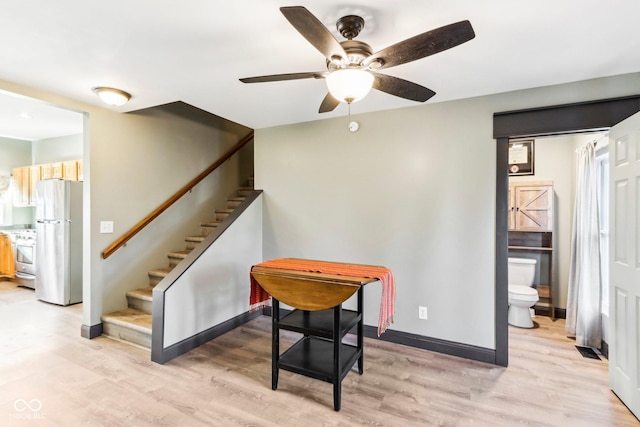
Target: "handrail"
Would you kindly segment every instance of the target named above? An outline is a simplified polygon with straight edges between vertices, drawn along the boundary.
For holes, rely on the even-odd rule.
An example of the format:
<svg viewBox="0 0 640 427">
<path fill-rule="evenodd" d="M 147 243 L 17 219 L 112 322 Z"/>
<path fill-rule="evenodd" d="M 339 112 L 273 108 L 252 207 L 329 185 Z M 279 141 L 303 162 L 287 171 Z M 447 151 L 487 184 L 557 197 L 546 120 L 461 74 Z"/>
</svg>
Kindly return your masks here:
<svg viewBox="0 0 640 427">
<path fill-rule="evenodd" d="M 215 162 L 179 190 L 162 204 L 114 242 L 102 252 L 102 258 L 106 259 L 117 250 L 124 245 L 134 236 L 185 194 L 191 190 L 196 185 L 230 158 L 250 141 L 253 140 L 254 135 L 253 131 L 245 137 L 231 148 Z"/>
</svg>

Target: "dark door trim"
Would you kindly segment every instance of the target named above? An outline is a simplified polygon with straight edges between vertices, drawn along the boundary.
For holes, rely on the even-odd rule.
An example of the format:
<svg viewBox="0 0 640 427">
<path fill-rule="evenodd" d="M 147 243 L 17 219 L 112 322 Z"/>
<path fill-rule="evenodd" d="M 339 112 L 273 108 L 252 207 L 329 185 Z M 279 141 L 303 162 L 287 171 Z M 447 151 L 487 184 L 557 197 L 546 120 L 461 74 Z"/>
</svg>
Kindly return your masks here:
<svg viewBox="0 0 640 427">
<path fill-rule="evenodd" d="M 527 136 L 543 136 L 576 133 L 601 129 L 607 129 L 640 111 L 640 95 L 624 97 L 506 112 L 495 113 L 493 120 L 493 136 L 497 140 L 496 159 L 496 193 L 495 288 L 495 315 L 496 365 L 508 366 L 508 276 L 507 272 L 508 244 L 507 217 L 508 201 L 508 138 Z"/>
</svg>

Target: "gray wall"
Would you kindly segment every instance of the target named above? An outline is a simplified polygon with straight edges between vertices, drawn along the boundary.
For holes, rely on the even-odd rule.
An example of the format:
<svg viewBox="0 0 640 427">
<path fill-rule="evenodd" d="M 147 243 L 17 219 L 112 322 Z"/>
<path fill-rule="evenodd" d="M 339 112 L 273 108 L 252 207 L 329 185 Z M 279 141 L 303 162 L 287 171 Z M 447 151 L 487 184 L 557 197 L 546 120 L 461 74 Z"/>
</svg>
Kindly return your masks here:
<svg viewBox="0 0 640 427">
<path fill-rule="evenodd" d="M 492 137 L 493 113 L 498 112 L 635 94 L 640 86 L 640 73 L 594 80 L 368 114 L 353 117 L 361 124 L 360 132 L 348 133 L 346 117 L 257 130 L 255 170 L 257 187 L 265 191 L 264 259 L 289 256 L 384 265 L 393 270 L 397 279 L 396 321 L 391 329 L 488 348 L 495 348 L 494 320 L 494 271 L 496 143 Z M 376 325 L 379 307 L 379 289 L 372 287 L 366 291 L 366 324 Z M 418 320 L 418 305 L 428 306 L 428 320 Z"/>
<path fill-rule="evenodd" d="M 30 165 L 32 157 L 32 141 L 27 141 L 0 137 L 0 175 L 11 175 L 13 168 Z M 5 225 L 20 224 L 31 224 L 33 221 L 33 207 L 9 207 L 10 212 L 7 211 L 5 217 L 12 223 Z"/>
<path fill-rule="evenodd" d="M 83 134 L 77 134 L 60 137 L 50 138 L 41 140 L 33 141 L 33 151 L 32 156 L 33 160 L 33 164 L 42 164 L 47 163 L 81 159 L 83 156 Z"/>
<path fill-rule="evenodd" d="M 494 324 L 495 142 L 492 138 L 492 117 L 494 112 L 635 94 L 640 86 L 640 73 L 623 76 L 442 103 L 431 104 L 353 117 L 361 123 L 361 130 L 353 135 L 347 131 L 346 109 L 342 118 L 257 130 L 255 148 L 256 187 L 264 190 L 264 257 L 292 256 L 380 264 L 393 268 L 398 282 L 396 330 L 495 349 Z M 136 266 L 132 260 L 141 249 L 151 246 L 157 249 L 157 256 L 181 243 L 180 230 L 167 241 L 158 243 L 153 238 L 180 220 L 180 210 L 169 212 L 164 220 L 106 261 L 99 254 L 122 232 L 141 219 L 218 154 L 218 146 L 237 139 L 232 129 L 214 130 L 182 118 L 128 114 L 75 102 L 70 99 L 1 80 L 0 88 L 85 113 L 84 145 L 85 177 L 85 282 L 84 324 L 98 324 L 101 312 L 124 306 L 124 289 L 136 287 L 145 280 L 146 270 L 156 266 L 155 258 Z M 376 325 L 380 291 L 374 287 L 366 291 L 366 324 Z M 115 220 L 116 234 L 99 234 L 99 220 Z M 195 191 L 183 202 L 197 205 L 207 197 Z M 428 306 L 429 320 L 417 320 L 417 305 Z"/>
<path fill-rule="evenodd" d="M 27 141 L 0 137 L 0 175 L 11 174 L 13 168 L 32 164 L 31 163 L 32 141 Z"/>
<path fill-rule="evenodd" d="M 125 291 L 148 285 L 147 271 L 156 268 L 163 268 L 169 265 L 166 253 L 185 249 L 185 236 L 200 234 L 200 222 L 213 219 L 215 207 L 225 207 L 226 198 L 249 176 L 240 176 L 245 170 L 237 156 L 208 177 L 136 236 L 124 247 L 105 260 L 100 255 L 103 250 L 221 156 L 232 145 L 250 131 L 246 128 L 208 117 L 188 118 L 168 107 L 152 109 L 126 114 L 110 113 L 106 119 L 90 116 L 90 163 L 91 197 L 92 273 L 91 284 L 92 301 L 103 300 L 92 312 L 91 324 L 97 323 L 96 313 L 106 313 L 126 307 Z M 99 234 L 96 229 L 101 221 L 114 221 L 114 234 Z M 87 173 L 85 156 L 85 181 Z"/>
</svg>

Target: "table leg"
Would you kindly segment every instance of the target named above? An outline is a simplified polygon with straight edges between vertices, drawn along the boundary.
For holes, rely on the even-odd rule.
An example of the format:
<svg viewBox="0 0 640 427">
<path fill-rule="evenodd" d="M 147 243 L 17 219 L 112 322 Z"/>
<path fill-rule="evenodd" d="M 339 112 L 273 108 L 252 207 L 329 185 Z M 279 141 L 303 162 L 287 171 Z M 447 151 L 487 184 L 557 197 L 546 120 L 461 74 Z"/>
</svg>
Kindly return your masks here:
<svg viewBox="0 0 640 427">
<path fill-rule="evenodd" d="M 358 361 L 358 372 L 361 376 L 364 371 L 364 361 L 363 338 L 363 286 L 358 290 L 357 301 L 357 311 L 360 319 L 357 325 L 357 347 L 360 354 Z"/>
<path fill-rule="evenodd" d="M 310 333 L 306 332 L 306 325 L 310 324 L 309 323 L 309 319 L 310 313 L 309 311 L 302 311 L 303 319 L 303 325 L 305 325 L 305 331 L 303 334 L 304 337 L 308 337 Z"/>
<path fill-rule="evenodd" d="M 276 390 L 278 385 L 279 365 L 279 302 L 276 298 L 272 298 L 272 389 Z"/>
<path fill-rule="evenodd" d="M 333 338 L 334 351 L 333 360 L 334 364 L 333 369 L 333 387 L 334 409 L 335 411 L 339 411 L 341 406 L 341 351 L 341 336 L 340 332 L 341 326 L 341 314 L 342 310 L 341 305 L 334 307 Z"/>
</svg>

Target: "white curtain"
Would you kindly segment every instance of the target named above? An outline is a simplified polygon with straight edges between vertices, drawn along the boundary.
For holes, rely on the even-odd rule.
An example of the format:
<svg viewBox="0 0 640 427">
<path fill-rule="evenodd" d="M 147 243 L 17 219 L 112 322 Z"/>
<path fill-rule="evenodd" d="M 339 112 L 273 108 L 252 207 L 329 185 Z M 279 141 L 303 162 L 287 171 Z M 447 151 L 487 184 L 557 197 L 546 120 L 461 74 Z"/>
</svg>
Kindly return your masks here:
<svg viewBox="0 0 640 427">
<path fill-rule="evenodd" d="M 597 191 L 597 168 L 595 152 L 595 143 L 590 143 L 577 150 L 577 164 L 576 189 L 572 236 L 571 258 L 567 305 L 566 332 L 575 336 L 577 345 L 600 348 L 602 332 L 601 317 L 601 283 L 599 237 L 599 227 Z"/>
</svg>

